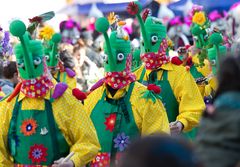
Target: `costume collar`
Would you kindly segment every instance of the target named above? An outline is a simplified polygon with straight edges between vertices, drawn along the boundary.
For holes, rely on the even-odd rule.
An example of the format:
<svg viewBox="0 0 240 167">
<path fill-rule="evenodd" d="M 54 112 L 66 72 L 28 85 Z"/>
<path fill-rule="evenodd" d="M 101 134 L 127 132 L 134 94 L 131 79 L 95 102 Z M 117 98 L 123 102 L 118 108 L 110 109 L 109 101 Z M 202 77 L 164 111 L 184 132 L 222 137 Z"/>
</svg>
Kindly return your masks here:
<svg viewBox="0 0 240 167">
<path fill-rule="evenodd" d="M 19 102 L 28 96 L 25 95 L 25 94 L 20 91 L 18 101 Z M 46 94 L 44 97 L 44 99 L 49 100 L 50 100 L 51 96 L 51 88 Z"/>
<path fill-rule="evenodd" d="M 117 90 L 117 91 L 113 97 L 110 92 L 108 90 L 106 84 L 103 84 L 103 87 L 105 91 L 106 89 L 106 93 L 107 97 L 114 99 L 118 99 L 124 96 L 125 95 L 129 88 L 130 84 L 125 87 L 124 87 L 121 89 Z"/>
<path fill-rule="evenodd" d="M 166 64 L 164 64 L 160 67 L 156 70 L 162 69 L 168 71 L 172 71 L 173 69 L 172 63 L 170 62 Z M 147 70 L 146 68 L 146 72 L 148 75 L 154 70 Z"/>
</svg>

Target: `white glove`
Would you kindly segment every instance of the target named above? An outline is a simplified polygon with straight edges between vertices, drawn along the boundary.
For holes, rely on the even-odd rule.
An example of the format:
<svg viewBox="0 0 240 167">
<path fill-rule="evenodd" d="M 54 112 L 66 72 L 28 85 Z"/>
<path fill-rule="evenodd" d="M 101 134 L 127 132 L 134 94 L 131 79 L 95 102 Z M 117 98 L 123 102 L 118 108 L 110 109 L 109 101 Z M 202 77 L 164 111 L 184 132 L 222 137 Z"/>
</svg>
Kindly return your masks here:
<svg viewBox="0 0 240 167">
<path fill-rule="evenodd" d="M 175 136 L 173 135 L 179 135 L 182 131 L 184 126 L 183 125 L 180 121 L 174 121 L 176 122 L 171 122 L 169 126 L 170 128 L 171 135 Z"/>
<path fill-rule="evenodd" d="M 69 160 L 65 162 L 61 163 L 62 162 L 64 158 L 60 158 L 59 160 L 53 162 L 55 163 L 51 166 L 54 167 L 74 167 L 75 166 L 73 162 L 74 161 Z"/>
</svg>

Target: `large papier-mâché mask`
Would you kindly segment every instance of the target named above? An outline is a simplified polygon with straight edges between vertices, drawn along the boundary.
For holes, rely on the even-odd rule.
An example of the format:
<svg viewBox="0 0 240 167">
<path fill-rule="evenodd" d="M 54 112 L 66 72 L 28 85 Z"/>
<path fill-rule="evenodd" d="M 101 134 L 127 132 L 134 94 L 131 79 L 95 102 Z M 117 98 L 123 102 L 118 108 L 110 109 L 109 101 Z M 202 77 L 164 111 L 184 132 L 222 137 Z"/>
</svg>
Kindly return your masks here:
<svg viewBox="0 0 240 167">
<path fill-rule="evenodd" d="M 209 39 L 209 43 L 212 47 L 207 50 L 208 52 L 208 58 L 210 62 L 212 67 L 212 71 L 215 76 L 217 72 L 217 70 L 219 67 L 219 62 L 220 62 L 222 58 L 226 56 L 227 50 L 226 46 L 223 45 L 223 37 L 220 32 L 215 32 L 213 33 L 212 33 Z"/>
<path fill-rule="evenodd" d="M 123 71 L 126 67 L 126 60 L 129 55 L 131 51 L 131 47 L 130 42 L 128 39 L 129 38 L 122 38 L 122 34 L 118 34 L 118 32 L 117 31 L 113 31 L 110 36 L 110 38 L 108 37 L 107 32 L 107 31 L 109 27 L 109 23 L 107 19 L 105 18 L 100 18 L 96 21 L 95 26 L 97 31 L 103 33 L 105 39 L 104 48 L 104 53 L 105 53 L 103 57 L 104 61 L 104 64 L 105 72 L 119 72 Z"/>
<path fill-rule="evenodd" d="M 51 37 L 53 38 L 49 41 L 47 41 L 45 46 L 44 51 L 46 59 L 47 66 L 50 67 L 55 67 L 57 66 L 59 61 L 58 46 L 61 41 L 61 35 L 62 34 L 56 33 Z"/>
<path fill-rule="evenodd" d="M 10 30 L 11 34 L 19 38 L 21 42 L 14 47 L 14 51 L 16 56 L 18 67 L 18 68 L 21 78 L 28 80 L 29 79 L 33 79 L 38 77 L 42 75 L 44 70 L 43 59 L 43 49 L 42 45 L 40 41 L 32 40 L 30 38 L 29 34 L 26 30 L 26 26 L 23 22 L 19 20 L 14 20 L 10 25 Z"/>
<path fill-rule="evenodd" d="M 200 26 L 196 24 L 192 24 L 191 28 L 191 32 L 193 36 L 194 42 L 197 48 L 201 49 L 208 45 L 208 39 L 209 37 L 207 32 L 206 29 L 201 28 Z"/>
<path fill-rule="evenodd" d="M 148 16 L 144 24 L 145 29 L 141 28 L 143 40 L 141 44 L 141 52 L 143 53 L 154 52 L 158 52 L 161 43 L 164 38 L 166 38 L 167 30 L 165 26 L 164 26 L 160 20 L 154 17 Z M 146 37 L 144 37 L 143 31 L 146 31 Z"/>
<path fill-rule="evenodd" d="M 134 71 L 143 64 L 142 63 L 140 56 L 141 52 L 139 48 L 135 48 L 133 51 L 132 64 L 132 68 L 131 66 L 132 71 Z"/>
</svg>

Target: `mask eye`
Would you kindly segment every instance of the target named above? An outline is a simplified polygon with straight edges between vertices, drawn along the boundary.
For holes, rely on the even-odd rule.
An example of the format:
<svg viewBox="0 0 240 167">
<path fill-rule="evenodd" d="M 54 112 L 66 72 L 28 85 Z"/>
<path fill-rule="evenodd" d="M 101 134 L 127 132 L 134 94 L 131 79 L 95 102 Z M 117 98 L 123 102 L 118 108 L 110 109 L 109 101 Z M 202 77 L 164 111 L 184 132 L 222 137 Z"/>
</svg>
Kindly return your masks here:
<svg viewBox="0 0 240 167">
<path fill-rule="evenodd" d="M 108 56 L 105 54 L 103 54 L 102 57 L 103 61 L 106 62 L 108 61 Z"/>
<path fill-rule="evenodd" d="M 19 62 L 17 63 L 19 68 L 23 68 L 24 67 L 24 63 L 23 62 Z"/>
<path fill-rule="evenodd" d="M 124 54 L 122 53 L 118 53 L 117 58 L 118 61 L 120 61 L 124 60 Z"/>
<path fill-rule="evenodd" d="M 208 35 L 205 35 L 204 38 L 205 42 L 208 38 Z"/>
<path fill-rule="evenodd" d="M 154 44 L 158 41 L 158 37 L 155 35 L 151 37 L 152 44 Z"/>
<path fill-rule="evenodd" d="M 56 57 L 58 60 L 60 58 L 59 54 L 57 54 Z"/>
<path fill-rule="evenodd" d="M 48 62 L 49 60 L 50 59 L 48 55 L 45 56 L 45 57 Z"/>
<path fill-rule="evenodd" d="M 34 61 L 34 65 L 38 65 L 42 62 L 40 58 L 38 56 Z"/>
<path fill-rule="evenodd" d="M 194 41 L 197 41 L 198 39 L 197 35 L 196 37 L 195 35 L 193 38 Z"/>
</svg>

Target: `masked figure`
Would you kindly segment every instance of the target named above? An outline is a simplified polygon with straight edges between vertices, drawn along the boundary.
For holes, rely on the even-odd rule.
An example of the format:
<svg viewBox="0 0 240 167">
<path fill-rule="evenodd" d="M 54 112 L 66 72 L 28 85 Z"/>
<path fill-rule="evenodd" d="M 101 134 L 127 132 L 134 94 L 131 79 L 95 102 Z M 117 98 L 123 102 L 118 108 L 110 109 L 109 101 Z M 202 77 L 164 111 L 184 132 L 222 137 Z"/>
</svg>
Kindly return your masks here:
<svg viewBox="0 0 240 167">
<path fill-rule="evenodd" d="M 144 98 L 142 94 L 152 94 L 152 92 L 139 83 L 135 81 L 135 75 L 131 71 L 131 51 L 129 37 L 123 30 L 124 29 L 113 30 L 109 38 L 107 32 L 109 25 L 108 19 L 103 18 L 99 18 L 95 25 L 97 31 L 102 32 L 105 38 L 104 50 L 105 54 L 104 59 L 105 76 L 103 79 L 103 84 L 92 92 L 88 97 L 84 103 L 85 109 L 91 118 L 96 128 L 99 141 L 102 149 L 90 165 L 91 166 L 108 166 L 111 164 L 115 164 L 121 154 L 134 139 L 142 135 L 147 135 L 155 133 L 169 133 L 169 130 L 166 112 L 161 102 L 152 96 L 153 100 Z"/>
<path fill-rule="evenodd" d="M 56 80 L 58 82 L 62 82 L 67 84 L 70 89 L 72 89 L 76 87 L 76 80 L 75 76 L 76 76 L 75 72 L 69 68 L 65 68 L 64 65 L 64 64 L 61 60 L 59 54 L 58 46 L 61 41 L 62 36 L 60 35 L 62 34 L 55 33 L 49 41 L 45 41 L 45 47 L 44 49 L 46 60 L 47 65 L 51 73 Z"/>
<path fill-rule="evenodd" d="M 140 59 L 140 54 L 141 52 L 139 48 L 134 48 L 133 53 L 132 64 L 132 68 L 131 68 L 133 72 L 137 70 L 142 64 L 141 57 Z"/>
<path fill-rule="evenodd" d="M 99 149 L 95 128 L 83 110 L 83 106 L 70 94 L 66 91 L 58 89 L 66 89 L 65 85 L 55 85 L 54 80 L 49 76 L 43 55 L 43 47 L 40 41 L 32 40 L 29 35 L 23 22 L 18 20 L 11 22 L 10 29 L 11 34 L 19 38 L 21 43 L 17 44 L 14 49 L 21 81 L 16 87 L 12 94 L 4 99 L 1 103 L 0 108 L 0 166 L 28 166 L 35 167 L 52 166 L 55 162 L 59 166 L 65 166 L 69 167 L 78 166 L 82 166 L 89 162 L 97 153 Z M 71 152 L 75 153 L 70 159 L 60 165 L 61 161 L 53 162 L 63 157 L 65 157 Z"/>
<path fill-rule="evenodd" d="M 165 105 L 167 111 L 168 117 L 170 124 L 170 130 L 173 135 L 179 134 L 183 131 L 188 132 L 198 125 L 202 111 L 205 107 L 203 100 L 195 82 L 191 75 L 184 67 L 172 64 L 169 59 L 168 54 L 168 47 L 166 37 L 166 27 L 157 18 L 149 16 L 145 17 L 140 17 L 141 8 L 140 4 L 136 2 L 131 2 L 128 6 L 127 10 L 131 15 L 136 15 L 140 24 L 141 28 L 142 39 L 143 39 L 141 48 L 141 58 L 144 63 L 144 65 L 135 72 L 138 81 L 139 81 L 145 85 L 154 84 L 159 85 L 162 90 L 160 94 Z M 146 16 L 144 13 L 143 16 Z"/>
</svg>

